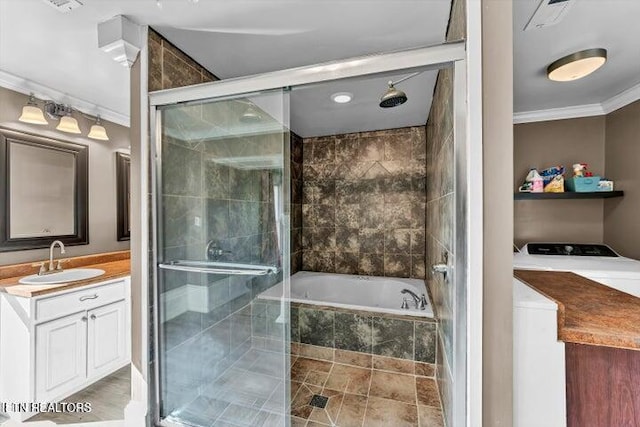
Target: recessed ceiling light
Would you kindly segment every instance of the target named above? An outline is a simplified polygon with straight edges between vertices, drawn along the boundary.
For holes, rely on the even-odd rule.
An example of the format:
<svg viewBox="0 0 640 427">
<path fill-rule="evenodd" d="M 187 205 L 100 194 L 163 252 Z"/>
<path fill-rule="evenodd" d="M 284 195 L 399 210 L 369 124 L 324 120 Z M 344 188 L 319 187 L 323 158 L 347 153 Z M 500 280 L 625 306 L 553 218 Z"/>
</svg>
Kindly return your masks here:
<svg viewBox="0 0 640 427">
<path fill-rule="evenodd" d="M 607 61 L 607 53 L 606 49 L 598 48 L 593 48 L 573 53 L 557 60 L 548 66 L 547 71 L 547 75 L 550 80 L 563 82 L 576 80 L 586 76 L 592 73 L 602 66 Z"/>
<path fill-rule="evenodd" d="M 346 92 L 339 92 L 331 95 L 331 99 L 335 102 L 341 104 L 347 103 L 351 101 L 353 98 L 353 94 Z"/>
</svg>

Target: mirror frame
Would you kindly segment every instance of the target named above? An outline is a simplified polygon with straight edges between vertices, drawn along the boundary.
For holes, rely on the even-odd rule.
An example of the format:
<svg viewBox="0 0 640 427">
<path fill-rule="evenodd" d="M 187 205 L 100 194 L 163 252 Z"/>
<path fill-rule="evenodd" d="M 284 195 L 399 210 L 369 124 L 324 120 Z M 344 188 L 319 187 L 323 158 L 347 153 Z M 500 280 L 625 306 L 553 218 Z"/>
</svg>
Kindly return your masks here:
<svg viewBox="0 0 640 427">
<path fill-rule="evenodd" d="M 0 252 L 6 252 L 28 250 L 48 247 L 53 240 L 60 240 L 66 245 L 84 245 L 89 244 L 88 199 L 89 178 L 88 169 L 88 147 L 84 145 L 21 132 L 0 127 L 0 178 L 0 210 L 5 218 L 0 218 Z M 21 238 L 10 238 L 10 147 L 11 143 L 22 144 L 42 148 L 72 153 L 75 157 L 75 191 L 74 234 L 68 235 L 57 235 Z"/>
<path fill-rule="evenodd" d="M 116 169 L 117 213 L 117 241 L 126 241 L 130 240 L 130 163 L 130 155 L 120 152 L 116 152 Z"/>
</svg>

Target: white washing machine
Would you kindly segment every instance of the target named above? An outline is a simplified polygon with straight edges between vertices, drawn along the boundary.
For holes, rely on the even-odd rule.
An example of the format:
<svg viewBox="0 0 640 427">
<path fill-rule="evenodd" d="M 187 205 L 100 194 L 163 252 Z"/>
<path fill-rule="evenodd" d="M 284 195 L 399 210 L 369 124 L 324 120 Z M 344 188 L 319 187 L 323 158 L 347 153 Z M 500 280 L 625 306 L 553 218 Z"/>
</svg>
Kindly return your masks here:
<svg viewBox="0 0 640 427">
<path fill-rule="evenodd" d="M 564 343 L 557 340 L 557 304 L 551 300 L 514 278 L 514 291 L 513 295 L 514 313 L 514 426 L 519 427 L 566 427 L 565 359 Z M 529 243 L 514 255 L 514 269 L 554 271 L 569 271 L 640 298 L 640 261 L 622 257 L 606 245 L 562 243 Z"/>
</svg>

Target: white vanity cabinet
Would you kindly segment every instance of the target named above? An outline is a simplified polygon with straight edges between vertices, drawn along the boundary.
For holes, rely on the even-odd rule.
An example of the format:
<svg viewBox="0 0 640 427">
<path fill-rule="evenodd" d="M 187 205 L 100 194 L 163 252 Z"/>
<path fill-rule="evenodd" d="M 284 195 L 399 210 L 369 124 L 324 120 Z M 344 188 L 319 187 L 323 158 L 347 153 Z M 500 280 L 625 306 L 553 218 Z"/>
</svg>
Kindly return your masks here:
<svg viewBox="0 0 640 427">
<path fill-rule="evenodd" d="M 30 298 L 16 296 L 5 293 L 0 294 L 0 402 L 57 402 L 121 368 L 130 362 L 130 277 L 105 281 L 83 287 Z M 10 414 L 13 419 L 21 421 L 34 414 Z"/>
</svg>

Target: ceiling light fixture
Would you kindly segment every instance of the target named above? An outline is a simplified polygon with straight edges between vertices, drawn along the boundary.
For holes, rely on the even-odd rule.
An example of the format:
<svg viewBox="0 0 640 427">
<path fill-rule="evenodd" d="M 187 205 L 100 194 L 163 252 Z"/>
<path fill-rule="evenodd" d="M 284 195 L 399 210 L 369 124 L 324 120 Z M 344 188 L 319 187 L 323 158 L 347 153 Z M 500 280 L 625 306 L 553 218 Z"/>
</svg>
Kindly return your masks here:
<svg viewBox="0 0 640 427">
<path fill-rule="evenodd" d="M 387 89 L 380 99 L 379 107 L 384 108 L 390 108 L 398 106 L 405 103 L 408 99 L 408 98 L 405 92 L 401 90 L 396 88 L 395 85 L 405 81 L 422 73 L 423 72 L 415 72 L 394 82 L 390 80 L 388 83 L 388 87 Z"/>
<path fill-rule="evenodd" d="M 339 92 L 331 95 L 331 99 L 336 103 L 341 104 L 349 103 L 353 98 L 353 94 L 348 92 Z"/>
<path fill-rule="evenodd" d="M 59 121 L 55 129 L 67 133 L 78 134 L 82 134 L 77 119 L 73 117 L 73 113 L 77 112 L 86 118 L 95 122 L 87 136 L 93 139 L 108 141 L 109 139 L 105 128 L 102 124 L 100 116 L 92 116 L 75 109 L 72 106 L 58 103 L 48 100 L 39 100 L 32 92 L 27 103 L 23 108 L 21 116 L 17 119 L 21 122 L 40 125 L 45 125 L 50 123 L 45 119 L 45 113 L 48 118 Z M 37 105 L 40 103 L 44 104 L 42 109 Z"/>
<path fill-rule="evenodd" d="M 37 102 L 34 94 L 31 93 L 28 100 L 27 104 L 23 107 L 21 115 L 18 120 L 25 123 L 44 125 L 48 124 L 48 121 L 45 119 L 44 114 L 41 108 L 37 106 Z"/>
<path fill-rule="evenodd" d="M 607 57 L 607 53 L 606 49 L 600 48 L 594 48 L 573 53 L 557 60 L 550 64 L 547 68 L 547 75 L 550 80 L 563 82 L 576 80 L 584 77 L 592 73 L 605 64 Z"/>
</svg>

